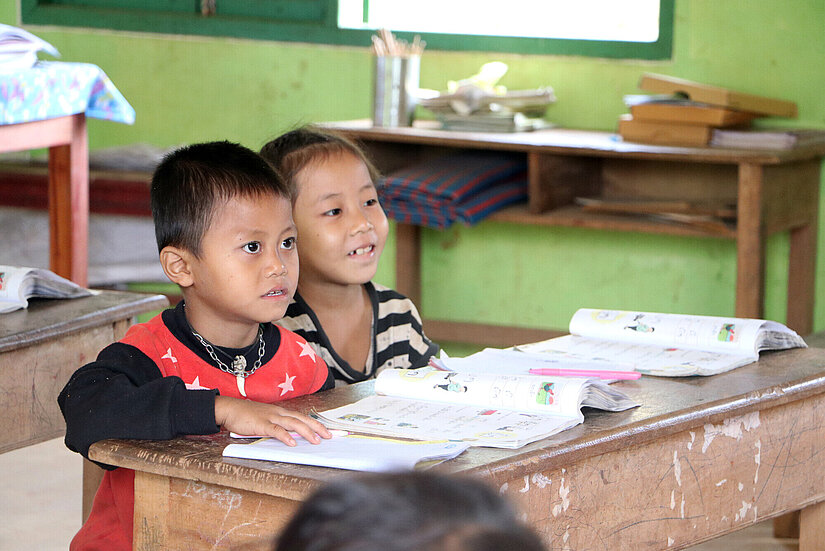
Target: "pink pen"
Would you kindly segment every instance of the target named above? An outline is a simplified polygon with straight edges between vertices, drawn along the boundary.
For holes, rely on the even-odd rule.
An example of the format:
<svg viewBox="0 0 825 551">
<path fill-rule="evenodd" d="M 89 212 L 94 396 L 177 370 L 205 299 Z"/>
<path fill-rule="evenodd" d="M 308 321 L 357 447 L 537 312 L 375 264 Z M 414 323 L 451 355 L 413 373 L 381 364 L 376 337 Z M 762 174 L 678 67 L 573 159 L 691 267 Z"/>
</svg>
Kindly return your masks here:
<svg viewBox="0 0 825 551">
<path fill-rule="evenodd" d="M 603 379 L 626 380 L 634 380 L 641 377 L 641 373 L 634 371 L 613 371 L 591 370 L 565 369 L 555 369 L 541 368 L 539 369 L 530 369 L 528 373 L 537 375 L 554 376 L 583 377 L 595 377 Z"/>
</svg>

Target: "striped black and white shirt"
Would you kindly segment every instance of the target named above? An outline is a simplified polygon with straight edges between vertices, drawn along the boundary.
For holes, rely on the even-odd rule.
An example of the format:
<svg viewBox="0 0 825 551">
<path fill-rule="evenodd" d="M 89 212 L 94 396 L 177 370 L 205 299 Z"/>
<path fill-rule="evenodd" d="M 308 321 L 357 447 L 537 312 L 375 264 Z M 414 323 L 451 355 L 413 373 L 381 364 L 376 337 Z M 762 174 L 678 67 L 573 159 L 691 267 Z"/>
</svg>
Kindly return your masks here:
<svg viewBox="0 0 825 551">
<path fill-rule="evenodd" d="M 430 341 L 423 332 L 421 318 L 413 302 L 396 291 L 368 281 L 365 285 L 373 310 L 372 341 L 364 370 L 353 369 L 333 348 L 315 313 L 297 292 L 287 310 L 285 317 L 276 323 L 303 337 L 325 361 L 333 372 L 337 386 L 372 379 L 377 373 L 386 368 L 416 368 L 425 366 L 431 357 L 439 351 L 438 345 Z"/>
</svg>

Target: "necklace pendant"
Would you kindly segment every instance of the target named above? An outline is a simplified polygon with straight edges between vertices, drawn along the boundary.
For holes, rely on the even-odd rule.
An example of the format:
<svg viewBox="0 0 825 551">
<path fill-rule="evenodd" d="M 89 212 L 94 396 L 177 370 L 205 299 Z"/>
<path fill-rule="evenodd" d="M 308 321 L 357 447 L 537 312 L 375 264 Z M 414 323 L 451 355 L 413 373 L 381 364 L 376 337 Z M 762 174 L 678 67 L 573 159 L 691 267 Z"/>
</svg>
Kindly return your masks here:
<svg viewBox="0 0 825 551">
<path fill-rule="evenodd" d="M 235 375 L 239 377 L 244 373 L 246 368 L 247 364 L 245 357 L 239 355 L 234 358 L 232 364 L 232 368 Z"/>
</svg>

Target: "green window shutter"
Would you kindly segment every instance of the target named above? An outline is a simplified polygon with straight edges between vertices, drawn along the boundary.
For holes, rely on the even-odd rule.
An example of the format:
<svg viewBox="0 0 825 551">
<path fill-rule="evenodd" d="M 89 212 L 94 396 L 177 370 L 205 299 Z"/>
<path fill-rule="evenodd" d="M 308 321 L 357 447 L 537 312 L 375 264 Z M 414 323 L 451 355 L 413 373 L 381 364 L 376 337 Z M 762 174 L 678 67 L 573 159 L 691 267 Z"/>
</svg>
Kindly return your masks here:
<svg viewBox="0 0 825 551">
<path fill-rule="evenodd" d="M 21 0 L 21 17 L 24 24 L 71 26 L 160 33 L 234 37 L 253 39 L 348 45 L 369 47 L 373 30 L 337 29 L 337 0 L 213 0 L 214 14 L 202 15 L 200 0 Z M 418 33 L 427 43 L 428 50 L 459 50 L 557 55 L 577 55 L 611 58 L 648 59 L 666 59 L 671 58 L 674 8 L 674 0 L 660 0 L 660 29 L 658 41 L 649 43 L 579 40 L 493 37 L 444 34 Z M 399 33 L 397 37 L 412 41 L 414 33 Z"/>
</svg>

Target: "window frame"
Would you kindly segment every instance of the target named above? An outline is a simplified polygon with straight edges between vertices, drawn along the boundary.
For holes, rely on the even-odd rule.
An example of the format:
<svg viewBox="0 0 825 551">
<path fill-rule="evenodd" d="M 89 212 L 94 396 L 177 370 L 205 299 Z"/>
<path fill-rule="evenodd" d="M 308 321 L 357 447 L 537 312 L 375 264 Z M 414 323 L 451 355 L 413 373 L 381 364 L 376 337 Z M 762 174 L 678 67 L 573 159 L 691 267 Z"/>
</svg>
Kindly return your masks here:
<svg viewBox="0 0 825 551">
<path fill-rule="evenodd" d="M 197 0 L 21 0 L 21 20 L 24 25 L 47 25 L 159 33 L 244 38 L 248 39 L 370 47 L 373 30 L 339 29 L 337 25 L 337 0 L 217 0 L 218 13 L 206 17 L 195 11 Z M 624 59 L 660 60 L 671 59 L 675 0 L 660 0 L 659 39 L 655 42 L 647 43 L 583 40 L 476 36 L 427 33 L 418 33 L 427 43 L 427 50 L 475 51 L 543 55 L 561 55 Z M 411 41 L 415 33 L 397 32 L 398 37 Z"/>
</svg>

